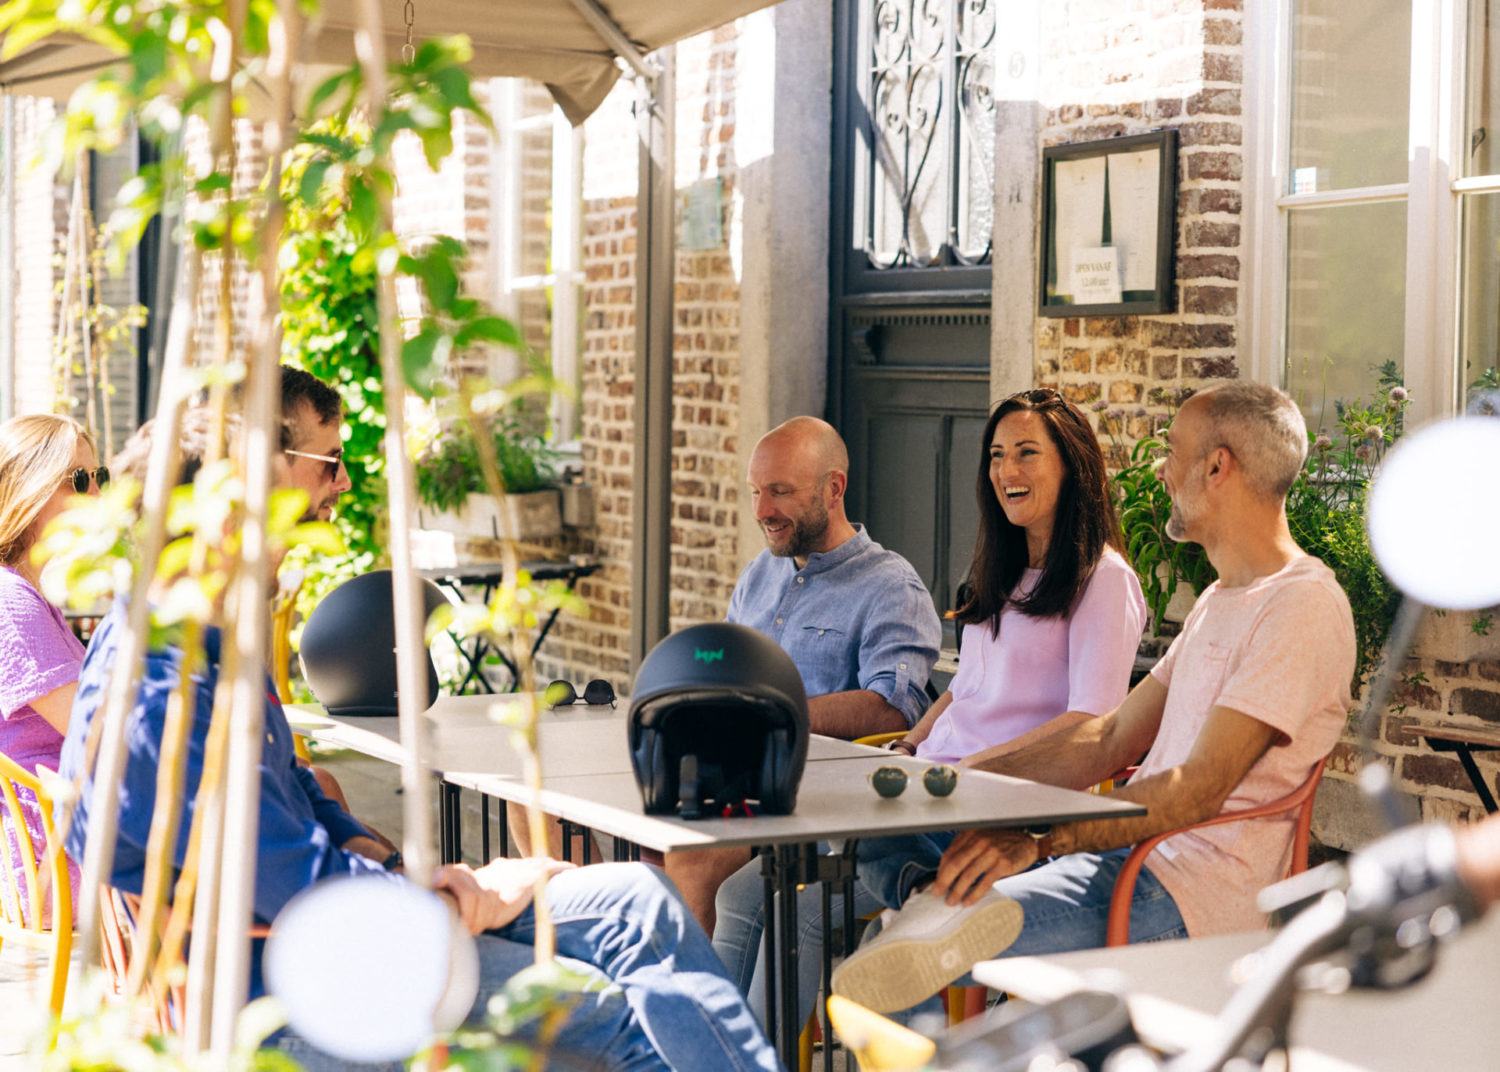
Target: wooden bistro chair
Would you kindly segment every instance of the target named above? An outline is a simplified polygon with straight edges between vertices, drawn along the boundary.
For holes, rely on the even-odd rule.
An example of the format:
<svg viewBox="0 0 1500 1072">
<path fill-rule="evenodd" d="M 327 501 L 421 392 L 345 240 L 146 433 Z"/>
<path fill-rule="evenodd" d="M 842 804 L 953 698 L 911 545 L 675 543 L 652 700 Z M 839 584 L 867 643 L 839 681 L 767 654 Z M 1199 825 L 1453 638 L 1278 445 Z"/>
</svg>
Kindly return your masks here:
<svg viewBox="0 0 1500 1072">
<path fill-rule="evenodd" d="M 1324 768 L 1324 760 L 1320 759 L 1300 786 L 1285 796 L 1258 806 L 1222 813 L 1189 826 L 1167 831 L 1146 839 L 1135 846 L 1118 875 L 1112 896 L 1107 926 L 1107 946 L 1127 945 L 1129 939 L 1130 911 L 1134 887 L 1141 868 L 1149 855 L 1160 842 L 1184 831 L 1224 823 L 1272 817 L 1296 812 L 1295 833 L 1288 875 L 1296 875 L 1306 870 L 1314 799 Z"/>
<path fill-rule="evenodd" d="M 73 939 L 72 894 L 67 860 L 52 821 L 52 801 L 35 774 L 29 773 L 9 758 L 0 753 L 0 841 L 4 844 L 3 883 L 0 887 L 0 942 L 9 941 L 48 953 L 49 1007 L 55 1017 L 62 1013 Z M 25 788 L 35 795 L 41 814 L 43 831 L 50 851 L 40 856 L 22 815 L 17 789 Z M 44 902 L 43 877 L 48 891 Z"/>
</svg>

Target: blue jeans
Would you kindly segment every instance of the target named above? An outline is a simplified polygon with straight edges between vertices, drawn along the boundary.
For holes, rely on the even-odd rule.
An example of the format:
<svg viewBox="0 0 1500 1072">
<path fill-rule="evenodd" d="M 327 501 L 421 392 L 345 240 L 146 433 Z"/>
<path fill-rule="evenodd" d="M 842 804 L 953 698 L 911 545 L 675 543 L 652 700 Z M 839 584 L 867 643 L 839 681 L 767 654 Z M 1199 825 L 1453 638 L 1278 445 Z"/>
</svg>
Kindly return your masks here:
<svg viewBox="0 0 1500 1072">
<path fill-rule="evenodd" d="M 626 1072 L 666 1069 L 780 1070 L 778 1058 L 742 997 L 725 975 L 708 941 L 664 875 L 642 864 L 597 865 L 564 872 L 549 880 L 547 888 L 559 960 L 572 969 L 602 980 L 607 988 L 586 993 L 561 1030 L 549 1068 L 604 1068 Z M 489 999 L 513 975 L 534 962 L 535 916 L 530 908 L 504 929 L 479 935 L 480 986 L 469 1020 L 481 1021 Z M 305 1041 L 286 1031 L 275 1044 L 299 1060 L 309 1072 L 372 1068 L 345 1062 L 312 1049 Z"/>
<path fill-rule="evenodd" d="M 712 945 L 732 979 L 738 986 L 763 1024 L 766 1016 L 762 948 L 764 928 L 764 895 L 759 860 L 755 860 L 722 883 L 716 898 L 717 921 Z M 858 918 L 887 907 L 899 908 L 914 886 L 935 874 L 942 853 L 953 838 L 953 833 L 922 834 L 862 839 L 857 848 L 857 875 L 853 885 L 854 916 Z M 822 977 L 822 911 L 821 890 L 809 885 L 797 897 L 799 1010 L 801 1022 L 810 1014 Z M 842 918 L 842 897 L 831 898 L 835 927 Z M 825 843 L 819 851 L 829 851 Z"/>
<path fill-rule="evenodd" d="M 1130 849 L 1119 849 L 1101 853 L 1078 853 L 1058 857 L 995 883 L 995 889 L 1021 904 L 1026 917 L 1022 933 L 1000 956 L 1031 956 L 1102 947 L 1106 944 L 1108 909 L 1115 879 Z M 936 873 L 937 861 L 952 837 L 951 833 L 872 839 L 859 845 L 859 872 L 854 895 L 856 916 L 902 903 L 915 887 Z M 764 924 L 758 874 L 752 885 L 748 867 L 733 875 L 719 890 L 714 948 L 754 1009 L 764 1017 L 764 982 L 760 938 Z M 1135 943 L 1188 937 L 1176 903 L 1149 870 L 1142 868 L 1135 888 L 1131 911 L 1131 942 Z M 803 1018 L 811 1011 L 821 976 L 821 894 L 809 887 L 798 898 L 799 958 L 799 1009 Z M 841 914 L 840 898 L 834 898 L 836 917 Z M 967 975 L 958 984 L 973 984 Z"/>
</svg>

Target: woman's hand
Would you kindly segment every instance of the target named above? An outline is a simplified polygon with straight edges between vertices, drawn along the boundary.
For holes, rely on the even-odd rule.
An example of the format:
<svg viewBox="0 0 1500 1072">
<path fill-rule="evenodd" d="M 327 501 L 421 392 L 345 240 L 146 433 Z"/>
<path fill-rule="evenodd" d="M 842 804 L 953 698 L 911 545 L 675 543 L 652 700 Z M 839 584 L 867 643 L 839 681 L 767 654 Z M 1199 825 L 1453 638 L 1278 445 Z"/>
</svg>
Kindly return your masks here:
<svg viewBox="0 0 1500 1072">
<path fill-rule="evenodd" d="M 515 920 L 531 902 L 536 879 L 544 873 L 549 878 L 558 873 L 573 868 L 574 864 L 543 858 L 506 859 L 501 857 L 477 871 L 465 864 L 444 865 L 434 873 L 433 889 L 452 896 L 465 927 L 473 934 L 500 928 Z"/>
</svg>

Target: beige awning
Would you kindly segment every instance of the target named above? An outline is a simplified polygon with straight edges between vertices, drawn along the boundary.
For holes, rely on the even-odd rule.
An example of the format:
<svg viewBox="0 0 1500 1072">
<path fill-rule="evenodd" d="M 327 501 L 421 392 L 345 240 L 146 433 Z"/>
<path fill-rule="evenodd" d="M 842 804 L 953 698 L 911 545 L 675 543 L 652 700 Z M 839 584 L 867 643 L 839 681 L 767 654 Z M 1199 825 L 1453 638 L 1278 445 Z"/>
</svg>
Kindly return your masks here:
<svg viewBox="0 0 1500 1072">
<path fill-rule="evenodd" d="M 769 5 L 772 0 L 604 0 L 596 5 L 590 0 L 413 0 L 416 38 L 466 34 L 473 44 L 474 58 L 469 70 L 477 77 L 507 76 L 532 78 L 545 84 L 572 123 L 580 123 L 602 102 L 621 72 L 615 47 L 586 17 L 581 7 L 594 6 L 620 29 L 624 39 L 644 54 Z M 63 97 L 111 58 L 101 47 L 84 42 L 50 41 L 24 50 L 18 57 L 0 63 L 0 85 L 28 95 Z M 310 45 L 309 60 L 313 63 L 346 65 L 354 61 L 353 33 L 357 17 L 353 0 L 326 0 L 322 28 Z M 405 37 L 403 0 L 381 0 L 388 56 L 398 57 Z"/>
</svg>

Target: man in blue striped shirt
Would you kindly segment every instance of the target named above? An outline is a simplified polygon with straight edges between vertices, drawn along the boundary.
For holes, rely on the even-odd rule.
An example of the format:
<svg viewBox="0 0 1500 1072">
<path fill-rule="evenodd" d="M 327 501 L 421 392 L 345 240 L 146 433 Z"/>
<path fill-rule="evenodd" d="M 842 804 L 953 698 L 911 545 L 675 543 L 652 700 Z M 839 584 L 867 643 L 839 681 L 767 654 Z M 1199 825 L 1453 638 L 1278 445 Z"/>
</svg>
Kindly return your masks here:
<svg viewBox="0 0 1500 1072">
<path fill-rule="evenodd" d="M 755 518 L 766 536 L 767 548 L 744 570 L 733 592 L 727 618 L 766 633 L 789 653 L 801 673 L 808 696 L 811 731 L 843 738 L 910 729 L 928 706 L 925 687 L 941 643 L 941 626 L 929 593 L 911 565 L 902 556 L 875 543 L 861 525 L 850 523 L 844 510 L 849 467 L 847 447 L 832 426 L 814 417 L 795 417 L 764 435 L 751 456 L 748 479 Z"/>
</svg>

